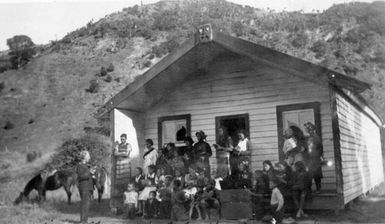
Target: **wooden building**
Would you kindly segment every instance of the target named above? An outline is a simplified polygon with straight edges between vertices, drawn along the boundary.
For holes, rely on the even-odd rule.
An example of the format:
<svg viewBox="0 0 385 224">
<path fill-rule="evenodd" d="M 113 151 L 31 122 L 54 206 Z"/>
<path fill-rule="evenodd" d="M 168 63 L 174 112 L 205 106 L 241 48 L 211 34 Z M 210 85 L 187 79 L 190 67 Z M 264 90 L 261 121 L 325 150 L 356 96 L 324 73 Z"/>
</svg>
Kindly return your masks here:
<svg viewBox="0 0 385 224">
<path fill-rule="evenodd" d="M 254 146 L 251 162 L 252 170 L 261 169 L 263 160 L 279 161 L 282 157 L 283 131 L 290 125 L 294 124 L 302 128 L 306 121 L 314 122 L 322 139 L 325 159 L 332 162 L 332 166 L 323 166 L 322 192 L 306 204 L 307 208 L 326 209 L 341 209 L 349 202 L 384 181 L 380 136 L 381 119 L 365 102 L 359 94 L 369 88 L 369 84 L 274 50 L 248 41 L 212 31 L 210 25 L 204 25 L 197 34 L 168 55 L 116 95 L 98 111 L 98 116 L 109 116 L 111 123 L 112 141 L 119 140 L 120 134 L 127 133 L 129 142 L 133 145 L 134 151 L 132 155 L 131 167 L 141 166 L 145 139 L 152 138 L 157 148 L 170 141 L 179 142 L 174 133 L 184 127 L 187 134 L 195 138 L 195 132 L 202 130 L 208 135 L 207 140 L 210 145 L 216 142 L 218 126 L 245 129 Z M 117 207 L 121 192 L 116 186 L 123 184 L 128 180 L 119 180 L 113 167 L 112 174 L 112 207 Z M 216 166 L 215 151 L 210 161 L 214 174 Z"/>
</svg>

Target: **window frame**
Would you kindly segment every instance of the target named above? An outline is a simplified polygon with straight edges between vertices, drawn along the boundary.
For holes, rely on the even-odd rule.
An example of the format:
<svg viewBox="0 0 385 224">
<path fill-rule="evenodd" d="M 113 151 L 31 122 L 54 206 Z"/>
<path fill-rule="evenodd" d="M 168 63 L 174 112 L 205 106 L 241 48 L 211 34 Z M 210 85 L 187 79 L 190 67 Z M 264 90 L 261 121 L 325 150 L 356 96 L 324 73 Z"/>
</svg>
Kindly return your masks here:
<svg viewBox="0 0 385 224">
<path fill-rule="evenodd" d="M 162 148 L 164 143 L 161 141 L 163 141 L 162 134 L 163 136 L 163 132 L 162 125 L 164 121 L 181 120 L 186 120 L 186 136 L 190 136 L 191 132 L 191 114 L 184 114 L 182 115 L 178 115 L 166 116 L 158 117 L 158 148 L 160 149 Z"/>
<path fill-rule="evenodd" d="M 278 147 L 279 159 L 280 161 L 284 159 L 284 155 L 282 151 L 283 143 L 284 145 L 283 129 L 283 125 L 282 116 L 283 112 L 289 111 L 302 110 L 309 109 L 313 109 L 314 113 L 314 120 L 316 128 L 316 132 L 322 140 L 322 132 L 320 106 L 320 102 L 309 102 L 307 103 L 301 103 L 284 105 L 280 105 L 276 106 L 277 127 Z"/>
</svg>

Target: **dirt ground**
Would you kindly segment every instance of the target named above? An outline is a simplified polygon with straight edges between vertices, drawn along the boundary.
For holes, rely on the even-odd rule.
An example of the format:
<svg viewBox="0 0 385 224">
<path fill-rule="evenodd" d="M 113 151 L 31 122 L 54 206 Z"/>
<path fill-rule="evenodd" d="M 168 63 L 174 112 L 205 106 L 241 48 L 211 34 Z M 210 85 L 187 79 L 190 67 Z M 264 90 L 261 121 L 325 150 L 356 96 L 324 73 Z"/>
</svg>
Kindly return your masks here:
<svg viewBox="0 0 385 224">
<path fill-rule="evenodd" d="M 0 223 L 39 223 L 66 224 L 77 223 L 79 219 L 79 202 L 75 193 L 75 200 L 72 205 L 67 205 L 65 201 L 65 197 L 59 193 L 59 197 L 52 195 L 48 197 L 48 200 L 42 204 L 24 204 L 17 206 L 1 204 L 0 209 Z M 334 211 L 306 211 L 310 216 L 304 219 L 297 220 L 297 223 L 381 223 L 385 223 L 385 195 L 374 193 L 373 194 L 355 201 L 352 205 L 336 214 Z M 100 204 L 95 199 L 91 205 L 89 222 L 94 223 L 136 223 L 140 224 L 159 223 L 168 223 L 168 220 L 143 220 L 139 218 L 132 220 L 125 220 L 122 215 L 115 215 L 110 212 L 108 199 L 104 199 Z M 219 223 L 240 223 L 240 220 L 220 220 Z M 260 221 L 250 220 L 246 223 L 261 223 Z M 215 219 L 204 223 L 217 223 Z M 202 223 L 204 222 L 195 222 L 193 223 Z M 381 186 L 382 190 L 385 186 Z"/>
</svg>

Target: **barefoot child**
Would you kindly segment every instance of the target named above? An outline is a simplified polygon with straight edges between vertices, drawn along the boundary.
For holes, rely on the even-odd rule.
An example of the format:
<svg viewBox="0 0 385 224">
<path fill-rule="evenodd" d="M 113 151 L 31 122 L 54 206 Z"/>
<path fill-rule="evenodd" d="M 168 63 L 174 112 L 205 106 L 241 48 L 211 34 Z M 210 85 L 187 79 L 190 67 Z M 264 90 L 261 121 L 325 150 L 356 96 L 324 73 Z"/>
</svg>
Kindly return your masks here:
<svg viewBox="0 0 385 224">
<path fill-rule="evenodd" d="M 124 193 L 124 204 L 127 209 L 127 218 L 132 219 L 136 218 L 135 217 L 135 214 L 138 201 L 138 194 L 135 190 L 135 188 L 133 183 L 129 183 L 127 187 L 127 189 Z"/>
<path fill-rule="evenodd" d="M 276 221 L 276 223 L 281 223 L 281 222 L 283 218 L 283 213 L 282 209 L 284 205 L 284 200 L 283 196 L 278 187 L 278 183 L 276 179 L 274 179 L 269 181 L 270 188 L 272 191 L 270 203 L 272 215 L 273 217 Z"/>
</svg>

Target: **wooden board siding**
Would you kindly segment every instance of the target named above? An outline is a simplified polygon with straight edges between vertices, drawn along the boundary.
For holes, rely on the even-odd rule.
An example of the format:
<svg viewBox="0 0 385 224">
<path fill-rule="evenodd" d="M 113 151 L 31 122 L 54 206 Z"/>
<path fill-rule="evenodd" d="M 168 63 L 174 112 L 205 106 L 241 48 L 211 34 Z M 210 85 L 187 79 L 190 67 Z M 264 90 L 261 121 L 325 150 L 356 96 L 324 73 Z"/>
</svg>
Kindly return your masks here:
<svg viewBox="0 0 385 224">
<path fill-rule="evenodd" d="M 158 117 L 185 114 L 191 114 L 191 133 L 195 141 L 195 131 L 204 130 L 208 136 L 207 141 L 211 146 L 215 141 L 215 117 L 249 113 L 250 138 L 255 147 L 252 153 L 252 166 L 253 170 L 262 168 L 262 161 L 268 159 L 274 162 L 278 161 L 278 145 L 276 111 L 276 106 L 281 105 L 312 102 L 319 102 L 321 106 L 321 112 L 322 134 L 325 154 L 326 158 L 334 161 L 331 116 L 328 87 L 326 85 L 322 87 L 316 84 L 305 81 L 298 77 L 286 74 L 279 70 L 266 66 L 258 65 L 252 66 L 245 64 L 247 60 L 222 61 L 212 65 L 206 73 L 192 77 L 179 86 L 175 87 L 175 91 L 168 96 L 162 101 L 148 110 L 145 115 L 145 137 L 153 139 L 156 146 L 158 141 L 157 125 Z M 324 189 L 335 190 L 335 167 L 324 167 Z M 215 165 L 215 158 L 211 164 Z"/>
<path fill-rule="evenodd" d="M 380 136 L 380 130 L 376 123 L 357 106 L 352 103 L 342 92 L 337 92 L 336 96 L 337 102 L 337 106 L 338 120 L 340 132 L 340 139 L 342 171 L 343 179 L 344 202 L 345 204 L 362 194 L 364 194 L 384 180 L 382 161 L 382 156 Z"/>
</svg>

